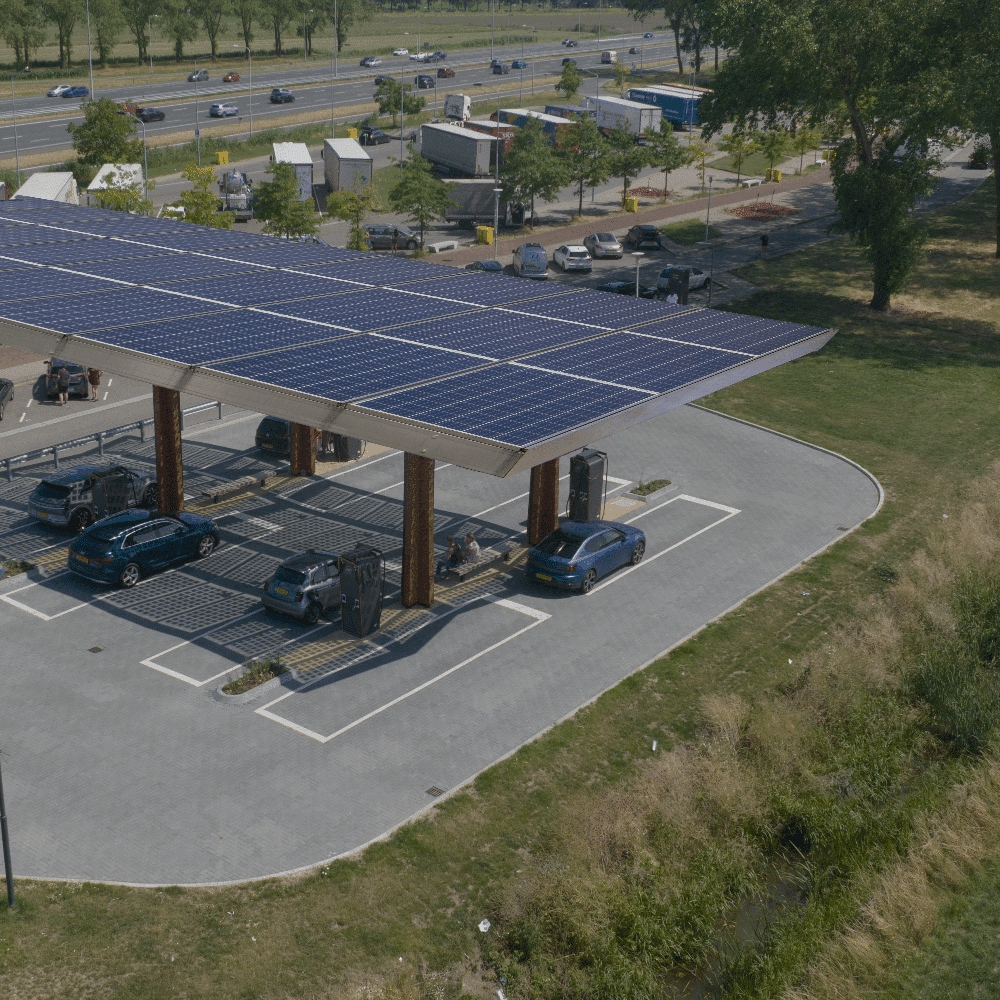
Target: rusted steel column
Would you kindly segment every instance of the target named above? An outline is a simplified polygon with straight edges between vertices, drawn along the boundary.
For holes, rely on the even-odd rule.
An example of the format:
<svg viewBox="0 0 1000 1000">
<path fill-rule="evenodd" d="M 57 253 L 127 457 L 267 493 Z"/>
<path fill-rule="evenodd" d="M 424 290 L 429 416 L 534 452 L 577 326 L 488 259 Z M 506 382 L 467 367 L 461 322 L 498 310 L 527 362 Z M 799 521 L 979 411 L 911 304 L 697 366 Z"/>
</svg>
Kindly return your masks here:
<svg viewBox="0 0 1000 1000">
<path fill-rule="evenodd" d="M 153 386 L 153 394 L 158 510 L 161 514 L 183 510 L 184 500 L 182 460 L 180 399 L 179 391 Z"/>
<path fill-rule="evenodd" d="M 313 429 L 305 425 L 292 422 L 290 426 L 290 471 L 293 476 L 302 474 L 313 475 L 316 470 L 314 436 Z"/>
<path fill-rule="evenodd" d="M 406 608 L 418 604 L 431 607 L 434 595 L 434 460 L 407 453 L 404 462 L 404 513 L 402 575 L 402 603 Z"/>
<path fill-rule="evenodd" d="M 530 475 L 528 523 L 528 539 L 531 546 L 535 545 L 558 527 L 558 502 L 559 458 L 532 467 Z"/>
</svg>

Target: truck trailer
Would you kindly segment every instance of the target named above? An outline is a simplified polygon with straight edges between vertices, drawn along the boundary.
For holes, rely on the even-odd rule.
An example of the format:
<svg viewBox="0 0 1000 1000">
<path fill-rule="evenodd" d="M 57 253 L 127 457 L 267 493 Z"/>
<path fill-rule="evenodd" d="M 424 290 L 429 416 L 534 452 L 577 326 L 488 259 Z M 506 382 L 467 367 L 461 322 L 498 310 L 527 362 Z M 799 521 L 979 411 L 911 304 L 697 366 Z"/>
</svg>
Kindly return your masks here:
<svg viewBox="0 0 1000 1000">
<path fill-rule="evenodd" d="M 675 130 L 693 130 L 699 123 L 698 105 L 701 99 L 705 96 L 705 92 L 674 86 L 651 85 L 646 87 L 628 89 L 623 96 L 629 101 L 653 106 L 659 109 L 664 120 L 669 121 Z"/>
<path fill-rule="evenodd" d="M 496 158 L 503 155 L 497 150 L 502 144 L 496 137 L 458 124 L 444 123 L 430 123 L 421 125 L 419 151 L 424 158 L 435 164 L 445 173 L 452 176 L 474 178 L 489 176 L 495 173 L 497 166 Z"/>
<path fill-rule="evenodd" d="M 341 139 L 325 139 L 321 153 L 324 163 L 324 178 L 328 192 L 351 190 L 371 184 L 373 179 L 373 162 L 371 157 L 357 140 L 349 138 Z"/>
<path fill-rule="evenodd" d="M 524 127 L 528 121 L 533 119 L 541 123 L 543 131 L 549 138 L 555 141 L 556 137 L 573 128 L 577 123 L 562 117 L 547 114 L 527 109 L 501 109 L 490 116 L 492 120 L 501 122 L 520 127 Z"/>
<path fill-rule="evenodd" d="M 637 137 L 642 136 L 646 129 L 652 129 L 657 132 L 661 131 L 662 113 L 658 107 L 652 107 L 645 103 L 620 98 L 600 96 L 602 97 L 583 97 L 581 102 L 584 107 L 592 111 L 597 124 L 602 130 L 609 131 L 619 128 L 624 128 Z"/>
<path fill-rule="evenodd" d="M 495 181 L 491 178 L 459 180 L 449 185 L 449 193 L 453 204 L 445 212 L 446 221 L 459 224 L 468 228 L 478 225 L 492 225 L 494 221 L 495 200 Z M 508 224 L 518 226 L 523 224 L 525 211 L 524 206 L 519 203 L 509 204 L 501 194 L 498 209 L 498 220 L 501 225 Z"/>
<path fill-rule="evenodd" d="M 502 143 L 502 150 L 504 154 L 509 151 L 511 145 L 518 133 L 518 128 L 489 120 L 476 119 L 465 121 L 464 127 L 481 133 L 499 138 Z M 501 163 L 504 161 L 501 156 Z"/>
<path fill-rule="evenodd" d="M 286 163 L 292 166 L 299 186 L 300 200 L 313 200 L 313 164 L 312 157 L 304 143 L 285 142 L 273 143 L 273 150 L 271 160 L 273 164 Z"/>
</svg>

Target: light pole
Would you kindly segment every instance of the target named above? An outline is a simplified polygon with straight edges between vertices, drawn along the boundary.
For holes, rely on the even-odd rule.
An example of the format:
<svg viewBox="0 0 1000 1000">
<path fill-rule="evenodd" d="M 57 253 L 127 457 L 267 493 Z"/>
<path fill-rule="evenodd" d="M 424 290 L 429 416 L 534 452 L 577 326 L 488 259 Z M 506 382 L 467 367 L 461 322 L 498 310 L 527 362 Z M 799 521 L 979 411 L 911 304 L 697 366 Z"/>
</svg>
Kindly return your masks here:
<svg viewBox="0 0 1000 1000">
<path fill-rule="evenodd" d="M 709 223 L 711 202 L 712 186 L 713 179 L 710 175 L 709 180 L 708 200 L 706 214 L 706 218 L 705 241 L 708 242 L 709 238 Z"/>
<path fill-rule="evenodd" d="M 306 62 L 307 39 L 306 38 L 306 14 L 314 12 L 314 9 L 303 10 L 303 61 Z"/>
<path fill-rule="evenodd" d="M 90 70 L 90 84 L 91 98 L 94 98 L 93 63 L 92 54 L 91 31 L 89 8 L 89 0 L 86 0 L 87 29 L 88 35 L 89 64 Z"/>
<path fill-rule="evenodd" d="M 134 112 L 129 115 L 139 122 L 142 128 L 143 138 L 144 164 L 144 179 L 143 188 L 144 196 L 148 198 L 148 162 L 146 136 L 145 123 Z"/>
<path fill-rule="evenodd" d="M 496 186 L 493 191 L 495 204 L 494 211 L 494 227 L 493 234 L 494 256 L 494 261 L 497 262 L 497 239 L 499 219 L 499 200 L 502 193 L 502 189 Z M 499 121 L 497 124 L 497 153 L 499 153 Z"/>
<path fill-rule="evenodd" d="M 196 114 L 195 129 L 197 156 L 197 162 L 199 167 L 201 166 L 200 157 L 200 134 L 199 117 L 200 113 L 199 108 L 198 66 L 198 60 L 196 57 L 194 61 L 195 67 L 195 80 L 196 102 Z"/>
<path fill-rule="evenodd" d="M 244 47 L 248 57 L 249 70 L 248 95 L 248 99 L 250 123 L 250 137 L 252 140 L 253 129 L 252 94 L 252 53 L 250 47 L 246 45 Z M 239 48 L 238 44 L 232 43 L 234 48 Z"/>
<path fill-rule="evenodd" d="M 714 283 L 714 256 L 716 245 L 714 241 L 697 244 L 710 248 L 711 257 L 710 260 L 710 274 L 708 284 L 708 300 L 707 304 L 710 308 L 712 300 L 712 294 Z"/>
<path fill-rule="evenodd" d="M 491 31 L 491 63 L 495 58 L 494 46 L 495 42 L 495 6 L 496 0 L 492 0 L 491 7 L 492 14 Z"/>
<path fill-rule="evenodd" d="M 636 280 L 635 278 L 636 297 L 639 298 L 639 278 L 640 258 L 646 255 L 642 252 L 633 252 L 631 255 L 635 258 L 636 264 Z"/>
<path fill-rule="evenodd" d="M 7 821 L 3 796 L 2 773 L 0 773 L 0 837 L 2 844 L 9 907 L 13 908 L 15 904 L 14 888 Z"/>
<path fill-rule="evenodd" d="M 335 80 L 339 75 L 338 59 L 339 41 L 339 33 L 338 10 L 337 0 L 334 1 L 334 25 L 335 33 L 333 47 L 333 70 Z"/>
<path fill-rule="evenodd" d="M 153 70 L 152 47 L 152 31 L 151 22 L 153 18 L 159 18 L 158 14 L 149 15 L 148 21 L 149 25 L 149 57 L 150 69 L 151 75 Z"/>
<path fill-rule="evenodd" d="M 18 179 L 19 188 L 21 184 L 21 174 L 19 164 L 19 155 L 16 118 L 15 92 L 14 85 L 14 75 L 11 75 L 12 109 L 12 116 L 14 132 L 15 155 L 16 163 L 16 168 Z"/>
</svg>

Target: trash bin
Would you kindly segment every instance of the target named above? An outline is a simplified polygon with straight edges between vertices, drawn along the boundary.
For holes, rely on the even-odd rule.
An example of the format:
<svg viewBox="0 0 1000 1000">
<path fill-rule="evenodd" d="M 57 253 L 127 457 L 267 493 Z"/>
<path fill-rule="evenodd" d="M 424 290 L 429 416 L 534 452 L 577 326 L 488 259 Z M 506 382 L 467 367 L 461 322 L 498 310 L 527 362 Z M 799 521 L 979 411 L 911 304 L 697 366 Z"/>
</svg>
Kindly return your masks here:
<svg viewBox="0 0 1000 1000">
<path fill-rule="evenodd" d="M 780 183 L 782 179 L 782 170 L 779 168 L 775 168 L 771 171 L 772 175 L 771 181 L 775 183 Z"/>
<path fill-rule="evenodd" d="M 348 138 L 356 140 L 358 139 L 358 129 L 353 127 L 348 127 L 346 130 L 346 134 Z"/>
<path fill-rule="evenodd" d="M 216 151 L 215 156 L 217 165 L 228 165 L 229 159 L 228 151 Z"/>
<path fill-rule="evenodd" d="M 476 226 L 477 243 L 479 244 L 492 245 L 494 241 L 494 229 L 490 226 Z"/>
<path fill-rule="evenodd" d="M 625 197 L 625 212 L 636 213 L 638 210 L 638 197 Z"/>
</svg>

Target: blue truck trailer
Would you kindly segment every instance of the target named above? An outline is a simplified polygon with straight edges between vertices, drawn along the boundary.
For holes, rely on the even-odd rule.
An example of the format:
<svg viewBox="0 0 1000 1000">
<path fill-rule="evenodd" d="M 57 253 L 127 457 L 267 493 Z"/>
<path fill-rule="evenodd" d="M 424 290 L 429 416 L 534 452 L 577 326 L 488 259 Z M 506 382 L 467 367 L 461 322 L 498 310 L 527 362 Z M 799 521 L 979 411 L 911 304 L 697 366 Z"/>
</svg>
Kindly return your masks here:
<svg viewBox="0 0 1000 1000">
<path fill-rule="evenodd" d="M 675 130 L 693 130 L 699 123 L 699 104 L 706 92 L 680 87 L 657 85 L 651 85 L 646 87 L 629 89 L 623 96 L 630 101 L 659 107 L 663 120 L 669 121 Z"/>
<path fill-rule="evenodd" d="M 544 133 L 554 141 L 557 135 L 574 127 L 578 123 L 569 119 L 527 109 L 502 109 L 490 115 L 491 120 L 497 121 L 523 128 L 529 120 L 534 119 L 540 122 Z"/>
</svg>

